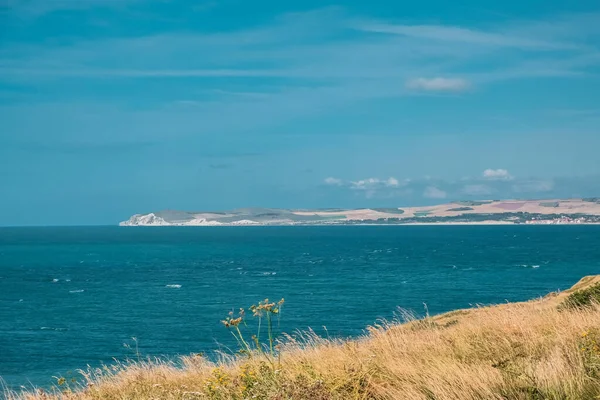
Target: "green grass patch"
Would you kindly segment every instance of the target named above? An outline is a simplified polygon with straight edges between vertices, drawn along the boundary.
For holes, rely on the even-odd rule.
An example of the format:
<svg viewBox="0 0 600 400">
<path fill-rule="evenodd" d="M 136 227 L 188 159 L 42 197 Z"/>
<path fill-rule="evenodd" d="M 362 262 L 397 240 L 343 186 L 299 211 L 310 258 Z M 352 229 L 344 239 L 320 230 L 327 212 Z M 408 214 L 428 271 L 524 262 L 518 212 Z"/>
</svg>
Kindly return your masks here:
<svg viewBox="0 0 600 400">
<path fill-rule="evenodd" d="M 458 204 L 462 206 L 478 206 L 492 203 L 492 201 L 459 201 L 455 203 Z"/>
<path fill-rule="evenodd" d="M 589 306 L 594 303 L 600 303 L 600 283 L 596 283 L 588 288 L 576 291 L 568 296 L 566 300 L 562 303 L 560 307 L 568 309 L 581 308 Z"/>
<path fill-rule="evenodd" d="M 475 210 L 471 207 L 458 207 L 456 208 L 451 208 L 446 211 L 450 211 L 459 212 L 462 211 L 470 211 Z"/>
<path fill-rule="evenodd" d="M 414 215 L 416 217 L 424 217 L 428 216 L 431 212 L 429 211 L 424 211 L 420 212 L 415 212 Z"/>
<path fill-rule="evenodd" d="M 555 208 L 559 207 L 560 203 L 558 202 L 543 202 L 539 203 L 540 206 L 545 207 Z"/>
<path fill-rule="evenodd" d="M 404 210 L 396 208 L 373 208 L 372 210 L 380 212 L 388 213 L 393 214 L 403 214 L 404 212 Z"/>
</svg>

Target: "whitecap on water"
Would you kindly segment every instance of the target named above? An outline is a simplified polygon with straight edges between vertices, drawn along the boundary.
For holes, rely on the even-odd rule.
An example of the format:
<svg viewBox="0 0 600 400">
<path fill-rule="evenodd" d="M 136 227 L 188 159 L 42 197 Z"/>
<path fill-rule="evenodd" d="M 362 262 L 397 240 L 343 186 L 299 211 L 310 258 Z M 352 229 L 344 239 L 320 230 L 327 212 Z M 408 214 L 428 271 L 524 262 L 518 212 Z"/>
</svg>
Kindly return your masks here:
<svg viewBox="0 0 600 400">
<path fill-rule="evenodd" d="M 78 290 L 72 290 L 68 292 L 70 293 L 80 293 L 85 291 L 82 289 Z"/>
<path fill-rule="evenodd" d="M 59 279 L 54 278 L 53 280 L 52 278 L 52 282 L 54 283 L 59 282 Z"/>
<path fill-rule="evenodd" d="M 66 328 L 61 328 L 47 327 L 43 326 L 39 329 L 42 330 L 46 330 L 61 331 L 65 331 L 68 329 Z"/>
<path fill-rule="evenodd" d="M 178 284 L 169 284 L 164 287 L 171 288 L 177 288 L 177 289 L 182 287 L 182 285 Z"/>
</svg>

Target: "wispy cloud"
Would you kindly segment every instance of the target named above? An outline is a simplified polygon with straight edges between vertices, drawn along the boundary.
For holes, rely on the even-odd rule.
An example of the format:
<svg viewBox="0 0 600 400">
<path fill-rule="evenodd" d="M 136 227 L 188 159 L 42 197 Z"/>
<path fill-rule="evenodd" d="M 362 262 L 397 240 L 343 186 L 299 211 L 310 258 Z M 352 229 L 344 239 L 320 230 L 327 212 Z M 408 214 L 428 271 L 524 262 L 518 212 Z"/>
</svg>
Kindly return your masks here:
<svg viewBox="0 0 600 400">
<path fill-rule="evenodd" d="M 233 167 L 233 164 L 227 163 L 218 163 L 216 164 L 211 164 L 210 163 L 209 168 L 218 170 L 229 169 Z"/>
<path fill-rule="evenodd" d="M 520 70 L 527 70 L 528 74 L 562 75 L 579 71 L 582 60 L 570 65 L 564 62 L 587 55 L 587 63 L 600 63 L 599 59 L 592 57 L 596 52 L 586 46 L 580 31 L 594 28 L 589 24 L 577 26 L 578 18 L 565 19 L 556 32 L 539 27 L 539 21 L 510 23 L 496 32 L 441 25 L 392 25 L 387 23 L 357 24 L 353 18 L 337 7 L 308 12 L 285 14 L 262 26 L 221 33 L 169 33 L 135 37 L 71 40 L 69 45 L 46 45 L 13 48 L 8 41 L 0 50 L 0 69 L 5 78 L 43 76 L 94 78 L 113 77 L 209 77 L 220 76 L 277 77 L 348 80 L 345 84 L 350 84 L 357 79 L 366 79 L 414 81 L 414 85 L 426 89 L 457 90 L 486 75 L 510 79 Z M 57 7 L 75 7 L 86 2 L 66 0 L 62 2 L 35 2 L 35 4 L 53 4 Z M 486 60 L 493 60 L 492 67 L 473 72 L 470 63 L 481 65 Z M 446 78 L 449 69 L 455 73 L 463 69 L 465 78 Z M 92 5 L 125 4 L 117 1 L 93 0 Z M 370 32 L 384 32 L 390 34 L 373 37 Z M 547 59 L 540 59 L 539 49 L 543 49 Z M 514 47 L 519 49 L 518 58 L 511 52 Z"/>
<path fill-rule="evenodd" d="M 52 12 L 66 10 L 84 10 L 94 8 L 114 8 L 116 7 L 123 8 L 130 4 L 142 1 L 140 0 L 3 0 L 0 4 L 0 11 L 4 9 L 21 18 L 36 18 Z"/>
<path fill-rule="evenodd" d="M 126 10 L 133 7 L 145 4 L 147 5 L 167 3 L 169 0 L 66 0 L 0 0 L 0 11 L 6 11 L 10 12 L 12 16 L 29 20 L 38 18 L 55 12 L 68 11 L 83 11 L 109 9 Z M 190 9 L 192 11 L 202 11 L 214 7 L 215 1 L 198 0 Z"/>
<path fill-rule="evenodd" d="M 517 36 L 509 32 L 490 32 L 454 26 L 434 25 L 404 25 L 382 24 L 374 24 L 372 25 L 366 25 L 361 28 L 366 31 L 384 33 L 409 37 L 427 39 L 437 41 L 500 47 L 511 47 L 529 49 L 570 49 L 578 47 L 572 44 L 544 40 L 539 38 L 528 36 Z"/>
<path fill-rule="evenodd" d="M 447 78 L 437 77 L 435 78 L 417 78 L 411 79 L 407 82 L 406 86 L 411 89 L 430 91 L 463 91 L 469 87 L 469 83 L 465 79 L 457 78 Z"/>
<path fill-rule="evenodd" d="M 471 184 L 463 186 L 461 192 L 468 196 L 473 196 L 477 197 L 482 196 L 486 196 L 490 195 L 494 192 L 493 188 L 487 185 L 481 184 Z"/>
<path fill-rule="evenodd" d="M 522 181 L 516 182 L 512 185 L 512 190 L 516 193 L 538 193 L 549 192 L 553 190 L 555 186 L 553 180 L 543 179 L 527 179 Z"/>
<path fill-rule="evenodd" d="M 425 189 L 423 193 L 423 197 L 433 199 L 443 199 L 447 197 L 447 193 L 444 191 L 434 186 L 430 186 Z"/>
<path fill-rule="evenodd" d="M 307 12 L 284 14 L 263 25 L 222 32 L 170 32 L 131 37 L 106 36 L 95 39 L 71 37 L 67 40 L 49 40 L 42 44 L 26 44 L 4 40 L 0 49 L 0 82 L 13 87 L 36 88 L 42 85 L 62 96 L 51 106 L 29 94 L 31 101 L 20 101 L 19 109 L 5 101 L 0 108 L 4 120 L 11 120 L 16 111 L 25 113 L 35 119 L 54 121 L 53 129 L 76 137 L 82 131 L 62 122 L 68 118 L 87 119 L 106 108 L 111 109 L 106 118 L 90 125 L 90 135 L 114 131 L 115 126 L 127 126 L 131 135 L 152 136 L 160 127 L 165 135 L 201 134 L 217 131 L 226 134 L 278 125 L 292 119 L 334 112 L 338 109 L 363 102 L 414 95 L 423 92 L 458 92 L 472 86 L 484 89 L 488 83 L 533 76 L 574 76 L 600 64 L 600 56 L 586 45 L 586 32 L 597 32 L 594 24 L 577 16 L 564 16 L 556 30 L 552 30 L 552 21 L 508 21 L 492 28 L 478 30 L 444 25 L 394 25 L 386 21 L 357 22 L 358 18 L 337 7 Z M 82 103 L 81 96 L 96 99 L 96 93 L 90 93 L 95 84 L 115 88 L 127 83 L 128 90 L 120 94 L 116 100 L 129 105 L 125 108 L 113 107 L 114 99 Z M 147 91 L 145 85 L 137 85 L 133 80 L 143 80 L 159 85 L 164 78 L 182 86 L 173 97 L 163 84 L 161 92 Z M 143 97 L 145 111 L 130 110 Z M 76 7 L 74 0 L 64 0 L 63 7 Z M 252 102 L 239 93 L 253 92 Z M 207 87 L 202 95 L 197 95 L 200 86 Z M 79 110 L 79 116 L 73 117 L 73 108 Z M 193 84 L 182 84 L 186 80 L 194 79 Z M 23 121 L 16 121 L 15 126 L 23 127 Z M 93 0 L 93 4 L 102 4 L 102 0 Z M 175 133 L 170 126 L 180 126 Z"/>
<path fill-rule="evenodd" d="M 139 69 L 115 69 L 117 68 L 98 69 L 18 69 L 6 68 L 1 70 L 5 76 L 22 77 L 29 77 L 64 78 L 64 77 L 79 78 L 112 78 L 191 78 L 195 77 L 206 78 L 233 77 L 278 77 L 287 76 L 287 72 L 275 70 L 224 69 L 179 69 L 171 70 L 155 69 L 151 70 Z"/>
</svg>

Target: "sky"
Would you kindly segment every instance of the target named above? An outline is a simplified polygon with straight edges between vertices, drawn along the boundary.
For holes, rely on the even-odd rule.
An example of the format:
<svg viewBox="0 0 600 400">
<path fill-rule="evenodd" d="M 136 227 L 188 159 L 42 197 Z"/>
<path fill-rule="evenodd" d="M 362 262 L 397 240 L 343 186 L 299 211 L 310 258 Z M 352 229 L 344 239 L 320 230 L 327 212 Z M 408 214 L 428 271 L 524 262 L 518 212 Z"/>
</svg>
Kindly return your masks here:
<svg viewBox="0 0 600 400">
<path fill-rule="evenodd" d="M 131 0 L 0 0 L 0 226 L 114 224 L 134 214 L 168 209 L 189 210 L 220 210 L 242 207 L 315 208 L 326 207 L 382 207 L 426 205 L 466 199 L 559 198 L 600 196 L 600 3 L 593 1 L 441 1 L 351 1 Z"/>
</svg>

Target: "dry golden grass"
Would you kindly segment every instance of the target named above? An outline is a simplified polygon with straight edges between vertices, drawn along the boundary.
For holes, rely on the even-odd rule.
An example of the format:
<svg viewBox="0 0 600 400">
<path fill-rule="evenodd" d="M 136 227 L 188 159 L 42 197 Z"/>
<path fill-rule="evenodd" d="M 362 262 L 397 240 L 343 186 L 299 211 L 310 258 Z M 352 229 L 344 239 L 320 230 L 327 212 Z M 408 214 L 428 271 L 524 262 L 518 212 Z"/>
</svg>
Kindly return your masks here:
<svg viewBox="0 0 600 400">
<path fill-rule="evenodd" d="M 386 324 L 370 328 L 366 336 L 352 341 L 324 340 L 310 333 L 295 339 L 288 338 L 281 350 L 280 360 L 268 360 L 265 355 L 241 358 L 228 357 L 215 364 L 199 356 L 184 357 L 184 368 L 158 361 L 137 363 L 89 372 L 87 386 L 72 393 L 63 385 L 58 389 L 65 392 L 6 394 L 9 399 L 136 399 L 432 399 L 441 400 L 476 399 L 600 399 L 600 307 L 596 305 L 587 308 L 559 311 L 557 307 L 565 295 L 561 294 L 523 303 L 516 303 L 451 312 L 437 317 L 400 324 Z M 576 288 L 581 289 L 600 280 L 595 277 L 584 279 Z"/>
</svg>

